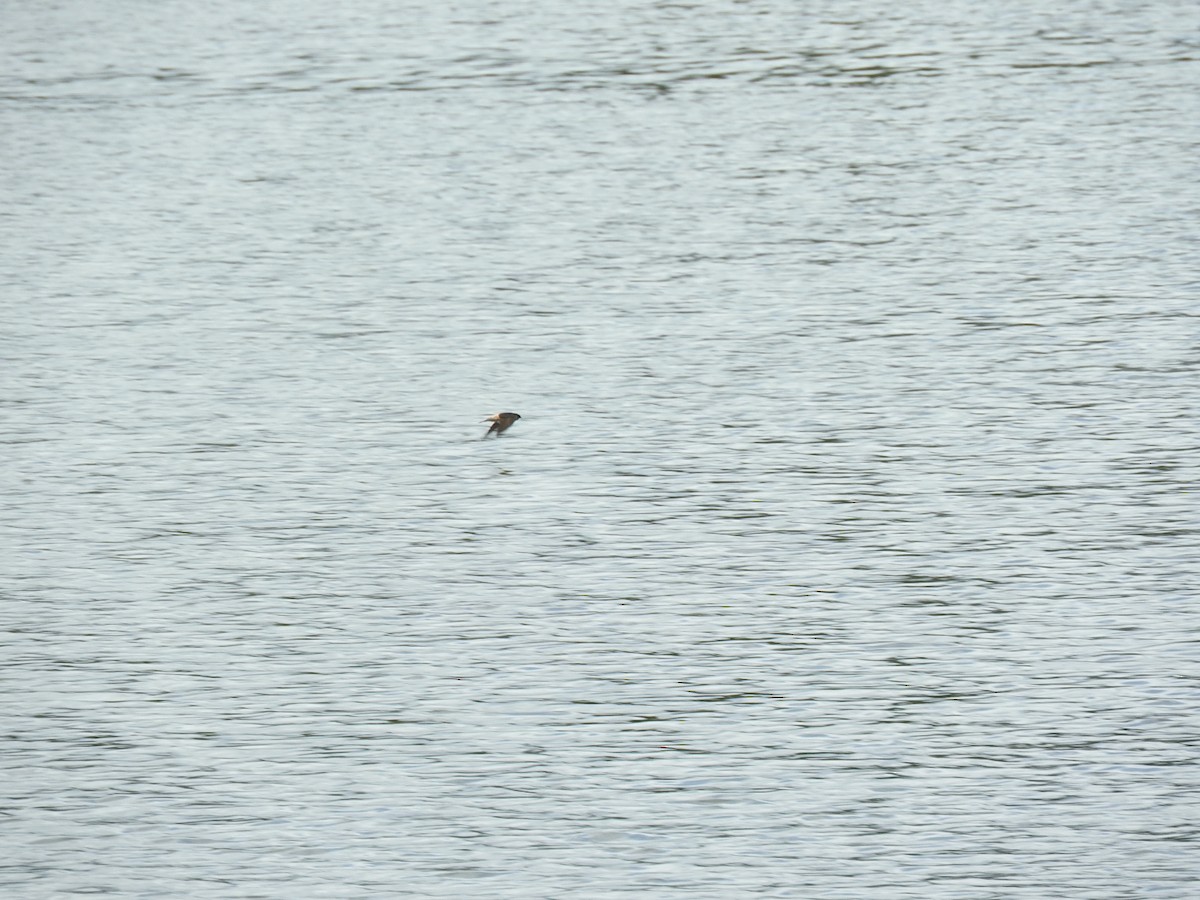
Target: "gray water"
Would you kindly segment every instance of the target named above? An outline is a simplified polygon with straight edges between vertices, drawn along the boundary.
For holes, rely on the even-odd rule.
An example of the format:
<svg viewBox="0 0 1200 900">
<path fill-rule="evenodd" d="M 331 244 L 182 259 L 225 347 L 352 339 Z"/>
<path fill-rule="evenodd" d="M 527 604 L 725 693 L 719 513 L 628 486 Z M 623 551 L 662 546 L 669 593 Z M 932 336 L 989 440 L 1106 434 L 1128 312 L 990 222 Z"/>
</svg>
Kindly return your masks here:
<svg viewBox="0 0 1200 900">
<path fill-rule="evenodd" d="M 0 77 L 3 473 L 0 515 L 5 746 L 0 884 L 5 897 L 361 898 L 366 897 L 1191 898 L 1197 875 L 1198 321 L 1200 15 L 1191 0 L 1017 4 L 833 2 L 583 3 L 127 3 L 18 0 L 5 4 Z M 483 441 L 483 417 L 502 409 L 524 416 L 502 439 Z"/>
</svg>

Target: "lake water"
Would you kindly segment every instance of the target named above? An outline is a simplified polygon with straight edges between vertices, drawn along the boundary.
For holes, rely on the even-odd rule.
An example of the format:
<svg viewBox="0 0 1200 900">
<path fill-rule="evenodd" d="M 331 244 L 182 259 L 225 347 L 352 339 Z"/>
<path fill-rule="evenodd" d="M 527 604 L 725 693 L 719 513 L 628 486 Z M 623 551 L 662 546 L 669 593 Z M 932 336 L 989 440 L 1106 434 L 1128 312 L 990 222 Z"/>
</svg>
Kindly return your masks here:
<svg viewBox="0 0 1200 900">
<path fill-rule="evenodd" d="M 1075 0 L 1054 4 L 746 2 L 161 3 L 6 3 L 0 90 L 3 458 L 0 462 L 0 621 L 6 706 L 0 885 L 8 898 L 367 898 L 1191 898 L 1199 875 L 1197 767 L 1200 387 L 1200 13 L 1191 1 Z M 498 409 L 523 415 L 501 440 L 479 440 Z"/>
</svg>

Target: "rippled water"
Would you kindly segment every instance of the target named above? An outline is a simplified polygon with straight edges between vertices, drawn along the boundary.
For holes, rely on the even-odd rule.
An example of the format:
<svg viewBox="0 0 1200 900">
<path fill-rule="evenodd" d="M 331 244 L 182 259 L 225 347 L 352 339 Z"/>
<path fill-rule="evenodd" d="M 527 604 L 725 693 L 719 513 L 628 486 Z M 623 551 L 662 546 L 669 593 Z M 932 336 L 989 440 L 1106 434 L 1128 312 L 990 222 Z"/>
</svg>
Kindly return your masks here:
<svg viewBox="0 0 1200 900">
<path fill-rule="evenodd" d="M 0 538 L 7 747 L 1 880 L 7 897 L 478 897 L 1125 898 L 1194 896 L 1197 862 L 1197 301 L 1198 17 L 1193 3 L 743 3 L 129 4 L 7 4 L 1 93 L 4 452 Z M 524 416 L 501 440 L 478 440 L 497 409 Z"/>
</svg>

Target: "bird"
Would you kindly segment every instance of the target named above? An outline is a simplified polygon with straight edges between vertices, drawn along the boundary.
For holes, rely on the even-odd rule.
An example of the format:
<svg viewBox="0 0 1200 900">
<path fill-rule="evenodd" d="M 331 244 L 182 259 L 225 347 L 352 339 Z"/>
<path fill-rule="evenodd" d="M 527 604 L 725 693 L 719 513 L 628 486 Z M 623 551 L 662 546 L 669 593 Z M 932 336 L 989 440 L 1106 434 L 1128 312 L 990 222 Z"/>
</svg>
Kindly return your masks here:
<svg viewBox="0 0 1200 900">
<path fill-rule="evenodd" d="M 501 412 L 488 417 L 483 421 L 488 421 L 493 423 L 488 431 L 483 437 L 486 438 L 494 433 L 498 437 L 518 420 L 522 418 L 519 414 L 512 412 Z"/>
</svg>

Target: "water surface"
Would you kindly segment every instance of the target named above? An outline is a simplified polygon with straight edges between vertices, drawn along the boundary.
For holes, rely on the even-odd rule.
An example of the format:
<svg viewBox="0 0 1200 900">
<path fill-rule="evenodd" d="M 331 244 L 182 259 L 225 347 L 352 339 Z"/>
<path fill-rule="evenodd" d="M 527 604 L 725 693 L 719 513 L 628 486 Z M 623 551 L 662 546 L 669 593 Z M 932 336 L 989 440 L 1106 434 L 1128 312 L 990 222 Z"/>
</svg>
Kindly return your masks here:
<svg viewBox="0 0 1200 900">
<path fill-rule="evenodd" d="M 10 897 L 456 897 L 1187 898 L 1194 892 L 1196 848 L 1197 320 L 1197 18 L 1191 3 L 1082 3 L 990 9 L 959 3 L 492 4 L 166 4 L 67 3 L 9 3 L 1 93 L 4 438 L 0 602 L 8 702 L 3 883 Z M 501 440 L 482 441 L 483 416 L 504 409 L 524 416 Z"/>
</svg>

